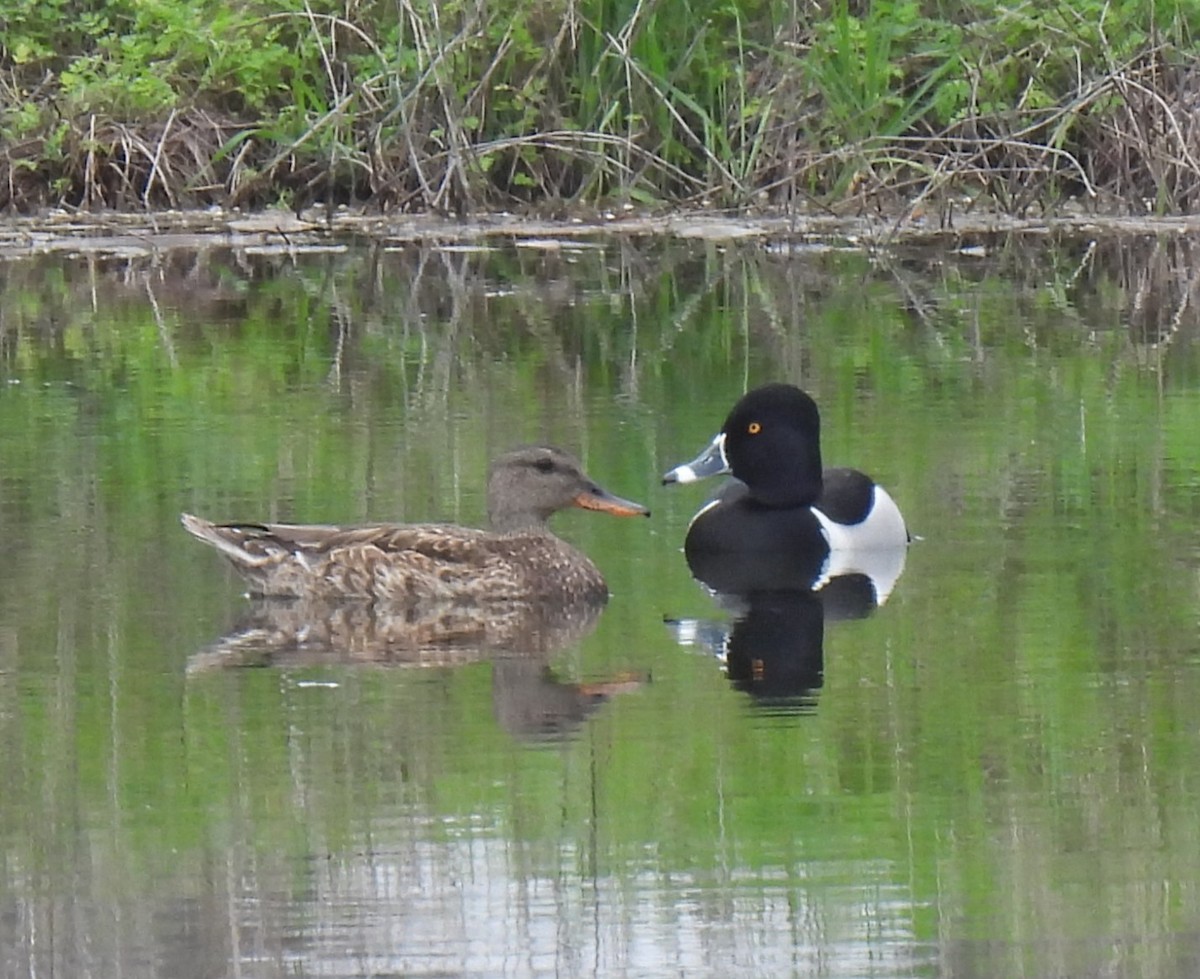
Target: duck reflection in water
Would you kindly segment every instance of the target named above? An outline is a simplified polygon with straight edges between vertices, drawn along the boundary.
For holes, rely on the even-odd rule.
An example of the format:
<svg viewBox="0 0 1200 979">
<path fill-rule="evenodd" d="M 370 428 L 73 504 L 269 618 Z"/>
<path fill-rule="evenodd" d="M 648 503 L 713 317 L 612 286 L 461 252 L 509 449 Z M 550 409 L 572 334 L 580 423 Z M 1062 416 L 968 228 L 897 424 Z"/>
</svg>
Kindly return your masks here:
<svg viewBox="0 0 1200 979">
<path fill-rule="evenodd" d="M 826 622 L 865 618 L 884 602 L 904 568 L 904 549 L 876 552 L 877 561 L 873 568 L 866 559 L 871 555 L 859 555 L 859 568 L 809 579 L 811 587 L 773 587 L 774 582 L 796 579 L 790 572 L 780 575 L 777 562 L 767 555 L 761 562 L 748 555 L 727 555 L 720 562 L 689 559 L 690 570 L 730 618 L 726 619 L 666 619 L 680 645 L 700 648 L 720 662 L 734 687 L 752 695 L 759 703 L 778 708 L 812 709 L 824 678 L 824 632 Z"/>
<path fill-rule="evenodd" d="M 609 696 L 638 685 L 629 676 L 592 684 L 561 684 L 548 669 L 553 655 L 592 632 L 609 595 L 605 581 L 589 558 L 551 533 L 546 521 L 558 510 L 575 507 L 627 516 L 650 514 L 646 508 L 600 489 L 569 454 L 549 446 L 529 446 L 509 452 L 492 464 L 488 487 L 489 530 L 439 524 L 387 524 L 352 527 L 263 524 L 217 524 L 184 514 L 184 528 L 225 555 L 249 584 L 254 600 L 248 615 L 229 635 L 191 658 L 189 673 L 221 667 L 365 663 L 382 666 L 451 666 L 492 659 L 496 718 L 517 736 L 567 733 Z"/>
<path fill-rule="evenodd" d="M 463 609 L 402 609 L 384 604 L 357 601 L 332 602 L 255 598 L 234 630 L 188 659 L 187 671 L 190 676 L 237 668 L 325 668 L 456 669 L 487 661 L 491 662 L 493 712 L 501 728 L 523 742 L 569 738 L 594 711 L 616 695 L 639 689 L 646 677 L 632 672 L 586 682 L 562 681 L 551 667 L 556 655 L 584 640 L 596 627 L 604 604 L 588 601 L 557 604 L 533 603 L 509 607 L 501 622 L 480 623 L 478 616 L 464 616 Z"/>
<path fill-rule="evenodd" d="M 767 701 L 809 703 L 823 682 L 824 620 L 863 617 L 885 601 L 903 570 L 910 534 L 890 494 L 858 469 L 822 469 L 819 412 L 813 399 L 795 386 L 774 383 L 750 392 L 733 407 L 719 433 L 698 457 L 665 473 L 663 483 L 687 483 L 710 475 L 732 474 L 733 478 L 692 518 L 685 541 L 685 556 L 693 574 L 733 616 L 732 624 L 672 621 L 679 642 L 704 645 L 722 660 L 733 684 Z"/>
</svg>

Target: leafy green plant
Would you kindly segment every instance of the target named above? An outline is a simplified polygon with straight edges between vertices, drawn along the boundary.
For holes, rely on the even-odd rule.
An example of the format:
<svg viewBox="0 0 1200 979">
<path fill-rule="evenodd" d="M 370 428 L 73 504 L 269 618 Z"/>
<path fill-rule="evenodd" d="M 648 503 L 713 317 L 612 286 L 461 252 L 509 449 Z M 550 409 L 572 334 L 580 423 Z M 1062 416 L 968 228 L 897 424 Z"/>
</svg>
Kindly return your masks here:
<svg viewBox="0 0 1200 979">
<path fill-rule="evenodd" d="M 81 12 L 67 0 L 0 0 L 0 128 L 11 149 L 0 161 L 0 206 L 83 202 L 113 206 L 338 201 L 373 195 L 379 204 L 463 212 L 517 202 L 670 202 L 733 206 L 814 196 L 831 205 L 883 197 L 905 204 L 961 189 L 1013 211 L 1100 189 L 1129 200 L 1153 199 L 1162 212 L 1189 209 L 1200 183 L 1200 132 L 1192 124 L 1200 8 L 1093 0 L 1072 4 L 829 0 L 814 8 L 775 0 L 522 0 L 504 9 L 467 0 L 263 1 L 252 6 L 217 0 L 182 5 L 164 0 L 118 0 Z M 69 131 L 52 146 L 53 131 L 64 119 Z"/>
</svg>

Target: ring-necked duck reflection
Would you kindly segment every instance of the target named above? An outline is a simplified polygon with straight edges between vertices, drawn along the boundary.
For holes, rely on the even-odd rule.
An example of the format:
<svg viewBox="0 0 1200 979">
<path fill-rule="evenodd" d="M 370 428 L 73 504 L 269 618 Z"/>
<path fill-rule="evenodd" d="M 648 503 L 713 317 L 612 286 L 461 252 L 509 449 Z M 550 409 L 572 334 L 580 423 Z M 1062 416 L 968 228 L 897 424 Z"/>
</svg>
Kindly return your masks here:
<svg viewBox="0 0 1200 979">
<path fill-rule="evenodd" d="M 645 676 L 632 673 L 580 683 L 559 679 L 550 664 L 558 654 L 594 631 L 604 604 L 586 601 L 566 603 L 509 603 L 491 608 L 485 617 L 469 606 L 449 603 L 403 607 L 367 602 L 255 599 L 234 630 L 189 658 L 187 671 L 190 676 L 221 669 L 322 667 L 457 668 L 484 661 L 492 663 L 492 703 L 496 721 L 503 730 L 523 742 L 570 738 L 596 709 L 616 695 L 640 688 Z"/>
<path fill-rule="evenodd" d="M 904 568 L 906 548 L 894 548 L 851 554 L 833 554 L 827 562 L 804 562 L 777 554 L 726 556 L 720 560 L 689 560 L 689 568 L 729 617 L 724 619 L 667 619 L 679 644 L 700 648 L 717 658 L 734 687 L 751 695 L 757 704 L 783 710 L 812 710 L 824 680 L 824 643 L 826 622 L 865 618 L 886 601 Z"/>
</svg>

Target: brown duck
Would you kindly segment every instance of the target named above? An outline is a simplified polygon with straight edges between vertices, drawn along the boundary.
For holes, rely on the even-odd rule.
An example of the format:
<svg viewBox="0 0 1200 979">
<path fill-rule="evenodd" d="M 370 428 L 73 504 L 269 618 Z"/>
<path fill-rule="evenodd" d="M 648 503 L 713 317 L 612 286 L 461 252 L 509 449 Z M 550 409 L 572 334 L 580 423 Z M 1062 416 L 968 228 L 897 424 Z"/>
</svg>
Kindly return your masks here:
<svg viewBox="0 0 1200 979">
<path fill-rule="evenodd" d="M 180 517 L 186 530 L 224 554 L 249 583 L 252 595 L 320 600 L 365 600 L 412 606 L 451 602 L 533 602 L 604 601 L 608 589 L 597 567 L 582 553 L 553 534 L 546 523 L 553 513 L 573 506 L 625 516 L 650 515 L 645 506 L 613 496 L 590 479 L 570 454 L 547 445 L 513 449 L 492 462 L 487 489 L 489 531 L 446 524 L 381 524 L 358 526 L 263 524 L 215 524 L 186 513 Z"/>
</svg>

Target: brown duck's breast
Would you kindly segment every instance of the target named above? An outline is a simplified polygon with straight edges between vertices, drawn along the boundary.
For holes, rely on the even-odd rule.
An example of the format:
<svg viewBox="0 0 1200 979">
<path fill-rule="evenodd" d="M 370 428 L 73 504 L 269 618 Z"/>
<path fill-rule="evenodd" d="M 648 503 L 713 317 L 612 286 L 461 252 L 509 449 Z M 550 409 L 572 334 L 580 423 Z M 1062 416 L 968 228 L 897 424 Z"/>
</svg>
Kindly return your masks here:
<svg viewBox="0 0 1200 979">
<path fill-rule="evenodd" d="M 581 552 L 566 542 L 550 533 L 541 531 L 501 535 L 494 538 L 492 544 L 495 551 L 514 571 L 526 593 L 532 596 L 574 599 L 584 598 L 601 600 L 607 597 L 607 586 L 598 568 Z"/>
</svg>

